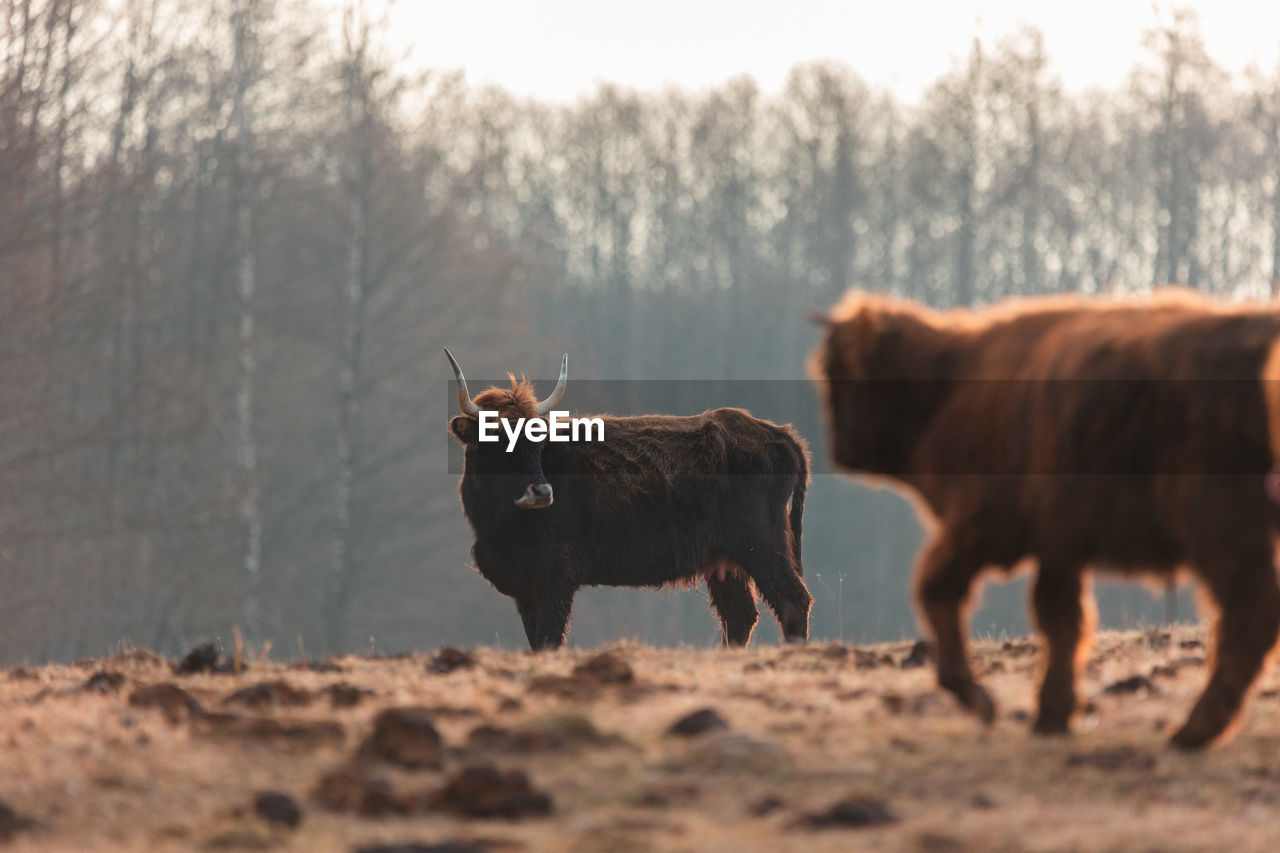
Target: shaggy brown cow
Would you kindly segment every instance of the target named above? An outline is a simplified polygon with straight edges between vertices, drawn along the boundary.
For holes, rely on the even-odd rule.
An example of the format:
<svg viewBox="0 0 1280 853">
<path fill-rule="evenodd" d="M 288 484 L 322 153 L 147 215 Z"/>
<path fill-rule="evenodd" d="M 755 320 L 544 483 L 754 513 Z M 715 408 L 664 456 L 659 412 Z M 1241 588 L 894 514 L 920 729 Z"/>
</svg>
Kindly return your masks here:
<svg viewBox="0 0 1280 853">
<path fill-rule="evenodd" d="M 545 419 L 565 393 L 567 354 L 557 388 L 547 400 L 539 403 L 529 382 L 512 380 L 511 388 L 490 388 L 471 399 L 461 370 L 450 355 L 458 383 L 459 415 L 450 420 L 450 431 L 466 450 L 460 491 L 464 512 L 476 535 L 472 553 L 477 570 L 501 592 L 514 598 L 532 649 L 560 647 L 577 588 L 594 585 L 655 587 L 706 581 L 712 605 L 721 617 L 725 644 L 746 645 L 758 618 L 753 586 L 773 610 L 788 642 L 806 639 L 811 598 L 801 578 L 801 540 L 804 499 L 808 481 L 808 457 L 803 440 L 790 426 L 775 425 L 735 408 L 719 408 L 691 417 L 652 415 L 629 417 L 602 416 L 604 440 L 554 443 L 520 439 L 509 453 L 506 444 L 478 441 L 479 412 L 493 410 L 513 424 L 518 418 Z"/>
<path fill-rule="evenodd" d="M 1168 576 L 1185 568 L 1198 579 L 1219 608 L 1213 676 L 1173 744 L 1194 749 L 1215 740 L 1232 723 L 1280 632 L 1280 588 L 1273 559 L 1273 537 L 1280 525 L 1280 511 L 1266 492 L 1280 492 L 1280 479 L 1266 477 L 1280 451 L 1280 350 L 1280 311 L 1217 304 L 1189 292 L 1169 291 L 1142 300 L 1110 301 L 1060 297 L 1017 300 L 984 310 L 940 312 L 879 296 L 853 292 L 824 319 L 828 331 L 810 363 L 830 419 L 834 457 L 839 466 L 906 486 L 932 532 L 916 565 L 917 598 L 924 624 L 935 640 L 939 684 L 985 721 L 994 719 L 994 702 L 975 680 L 966 658 L 964 608 L 974 581 L 987 566 L 1009 571 L 1028 561 L 1038 566 L 1031 601 L 1048 653 L 1034 731 L 1062 734 L 1076 703 L 1075 678 L 1093 624 L 1089 569 Z"/>
</svg>

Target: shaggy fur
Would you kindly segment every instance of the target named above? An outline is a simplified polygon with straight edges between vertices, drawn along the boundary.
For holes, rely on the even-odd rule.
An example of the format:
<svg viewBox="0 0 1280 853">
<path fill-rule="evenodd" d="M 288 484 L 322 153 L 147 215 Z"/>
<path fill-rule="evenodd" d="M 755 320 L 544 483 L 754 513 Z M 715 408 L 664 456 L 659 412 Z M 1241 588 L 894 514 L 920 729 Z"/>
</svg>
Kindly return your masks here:
<svg viewBox="0 0 1280 853">
<path fill-rule="evenodd" d="M 472 552 L 477 570 L 501 592 L 514 598 L 532 649 L 560 647 L 577 588 L 594 585 L 655 587 L 705 581 L 727 644 L 746 645 L 758 617 L 753 586 L 773 610 L 788 641 L 806 639 L 811 598 L 801 578 L 801 529 L 809 462 L 804 442 L 790 426 L 777 426 L 739 409 L 721 408 L 693 416 L 604 417 L 604 442 L 521 442 L 508 454 L 505 443 L 478 443 L 476 418 L 458 414 L 449 429 L 465 448 L 464 472 L 459 485 L 464 512 L 476 535 Z M 476 396 L 475 404 L 509 419 L 535 417 L 536 398 L 529 383 L 513 381 L 509 389 L 491 388 Z M 528 486 L 550 484 L 554 503 L 542 509 L 523 509 L 514 504 Z"/>
<path fill-rule="evenodd" d="M 1035 728 L 1040 733 L 1064 733 L 1076 703 L 1075 676 L 1094 623 L 1087 576 L 1091 569 L 1164 576 L 1189 569 L 1217 605 L 1216 658 L 1210 683 L 1172 742 L 1185 748 L 1203 747 L 1227 731 L 1280 633 L 1280 595 L 1272 546 L 1280 513 L 1266 491 L 1280 492 L 1267 476 L 1280 449 L 1280 357 L 1276 353 L 1280 313 L 1259 307 L 1226 306 L 1185 291 L 1169 291 L 1140 300 L 1026 299 L 974 311 L 936 312 L 912 303 L 854 292 L 835 308 L 810 366 L 826 405 L 835 460 L 841 467 L 907 487 L 932 533 L 916 565 L 916 596 L 924 624 L 935 640 L 939 683 L 987 722 L 994 718 L 993 702 L 974 678 L 966 658 L 964 609 L 974 580 L 988 567 L 1009 571 L 1026 562 L 1037 566 L 1031 605 L 1046 642 L 1046 663 Z"/>
</svg>

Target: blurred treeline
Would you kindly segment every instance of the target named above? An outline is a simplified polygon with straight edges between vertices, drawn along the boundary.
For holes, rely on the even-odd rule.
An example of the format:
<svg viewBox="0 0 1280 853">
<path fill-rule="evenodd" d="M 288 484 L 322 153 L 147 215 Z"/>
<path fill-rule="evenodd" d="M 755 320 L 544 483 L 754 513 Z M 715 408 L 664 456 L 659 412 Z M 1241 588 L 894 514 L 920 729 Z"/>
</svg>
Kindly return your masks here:
<svg viewBox="0 0 1280 853">
<path fill-rule="evenodd" d="M 916 104 L 901 103 L 836 63 L 797 66 L 780 94 L 765 94 L 746 76 L 709 91 L 638 92 L 606 85 L 572 105 L 526 101 L 444 70 L 413 74 L 393 51 L 378 9 L 294 0 L 0 0 L 0 662 L 97 654 L 126 641 L 170 651 L 237 625 L 254 644 L 271 640 L 276 655 L 427 647 L 443 643 L 524 643 L 513 607 L 467 568 L 470 540 L 447 467 L 448 343 L 472 376 L 553 375 L 560 351 L 572 353 L 570 405 L 574 378 L 799 380 L 815 335 L 804 316 L 856 285 L 945 305 L 984 302 L 1015 293 L 1135 288 L 1173 281 L 1224 294 L 1272 292 L 1280 270 L 1280 74 L 1226 75 L 1205 52 L 1190 15 L 1156 21 L 1128 83 L 1111 91 L 1064 92 L 1035 31 L 972 47 Z M 919 530 L 902 500 L 824 475 L 810 493 L 805 549 L 816 636 L 892 640 L 915 632 L 906 590 Z M 714 642 L 717 627 L 696 592 L 584 594 L 572 624 L 579 644 L 632 635 L 654 642 Z M 1104 623 L 1162 618 L 1164 605 L 1128 588 L 1104 598 Z M 1005 591 L 977 616 L 978 631 L 1023 630 L 1021 599 Z M 807 390 L 803 411 L 757 410 L 799 424 L 820 458 L 826 449 Z M 737 399 L 680 400 L 671 409 L 733 404 Z M 777 636 L 767 613 L 757 637 Z"/>
</svg>

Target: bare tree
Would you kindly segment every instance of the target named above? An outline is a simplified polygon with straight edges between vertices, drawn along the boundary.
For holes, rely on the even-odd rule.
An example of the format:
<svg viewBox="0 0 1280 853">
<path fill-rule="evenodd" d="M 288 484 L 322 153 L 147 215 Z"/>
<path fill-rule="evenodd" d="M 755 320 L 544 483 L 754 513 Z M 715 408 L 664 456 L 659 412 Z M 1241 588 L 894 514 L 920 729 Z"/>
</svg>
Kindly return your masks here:
<svg viewBox="0 0 1280 853">
<path fill-rule="evenodd" d="M 248 54 L 252 47 L 252 16 L 258 0 L 234 0 L 231 22 L 233 45 L 232 82 L 232 121 L 236 134 L 234 139 L 235 167 L 232 201 L 235 226 L 235 255 L 238 307 L 238 372 L 236 396 L 237 460 L 241 476 L 240 516 L 244 526 L 244 546 L 241 581 L 244 585 L 242 616 L 250 627 L 256 629 L 261 621 L 259 594 L 262 553 L 262 515 L 255 426 L 255 342 L 257 271 L 254 242 L 255 201 L 254 158 L 250 97 L 251 77 Z"/>
<path fill-rule="evenodd" d="M 1157 249 L 1153 283 L 1180 283 L 1201 286 L 1202 266 L 1196 250 L 1201 220 L 1201 195 L 1203 191 L 1203 168 L 1216 142 L 1216 128 L 1205 101 L 1216 69 L 1205 51 L 1194 14 L 1188 10 L 1175 10 L 1171 19 L 1147 32 L 1146 41 L 1158 64 L 1154 73 L 1136 77 L 1142 99 L 1152 105 L 1159 116 L 1152 137 L 1157 209 Z"/>
<path fill-rule="evenodd" d="M 1265 218 L 1269 231 L 1270 253 L 1268 269 L 1268 288 L 1272 299 L 1280 298 L 1280 67 L 1268 78 L 1255 73 L 1252 80 L 1253 93 L 1247 114 L 1252 131 L 1252 141 L 1256 142 L 1255 150 L 1260 153 L 1259 167 L 1252 176 L 1256 182 L 1253 186 L 1262 193 L 1263 202 L 1256 211 L 1260 218 Z"/>
<path fill-rule="evenodd" d="M 356 467 L 357 431 L 360 421 L 358 382 L 363 365 L 363 347 L 368 295 L 368 225 L 373 166 L 370 105 L 373 70 L 370 64 L 370 23 L 362 3 L 346 7 L 344 15 L 343 40 L 343 102 L 347 138 L 342 183 L 346 204 L 346 260 L 344 271 L 340 365 L 338 371 L 339 410 L 337 436 L 337 472 L 335 482 L 335 525 L 324 617 L 326 642 L 331 650 L 343 649 L 344 631 L 352 580 L 352 494 Z"/>
</svg>

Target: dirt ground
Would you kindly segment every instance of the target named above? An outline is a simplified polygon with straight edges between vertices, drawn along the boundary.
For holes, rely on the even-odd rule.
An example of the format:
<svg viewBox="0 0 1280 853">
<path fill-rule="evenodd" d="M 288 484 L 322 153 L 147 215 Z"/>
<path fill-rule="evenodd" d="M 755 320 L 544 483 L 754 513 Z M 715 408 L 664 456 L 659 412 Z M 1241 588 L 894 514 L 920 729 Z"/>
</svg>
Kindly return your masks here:
<svg viewBox="0 0 1280 853">
<path fill-rule="evenodd" d="M 1164 746 L 1207 678 L 1204 628 L 1099 634 L 1082 686 L 1082 707 L 1070 738 L 1036 739 L 1028 732 L 1038 654 L 1033 640 L 976 644 L 976 668 L 1001 705 L 996 725 L 985 730 L 933 687 L 931 667 L 909 643 L 858 647 L 824 644 L 742 650 L 658 649 L 622 643 L 602 650 L 531 654 L 487 649 L 374 659 L 351 656 L 309 665 L 251 660 L 241 672 L 176 674 L 171 663 L 140 649 L 108 659 L 0 672 L 0 844 L 14 850 L 366 849 L 441 850 L 1116 850 L 1277 850 L 1280 840 L 1280 675 L 1268 669 L 1234 739 L 1202 755 L 1182 755 Z M 197 654 L 189 668 L 235 667 Z"/>
</svg>

